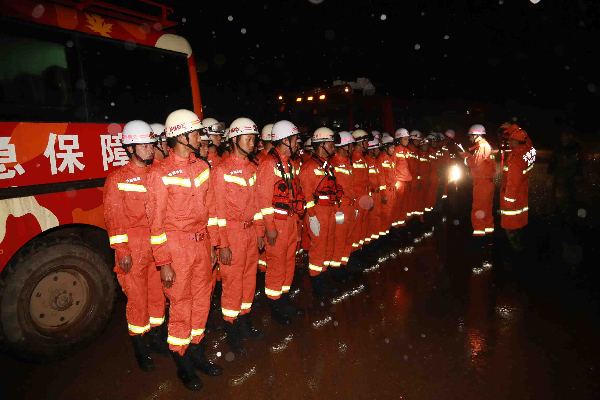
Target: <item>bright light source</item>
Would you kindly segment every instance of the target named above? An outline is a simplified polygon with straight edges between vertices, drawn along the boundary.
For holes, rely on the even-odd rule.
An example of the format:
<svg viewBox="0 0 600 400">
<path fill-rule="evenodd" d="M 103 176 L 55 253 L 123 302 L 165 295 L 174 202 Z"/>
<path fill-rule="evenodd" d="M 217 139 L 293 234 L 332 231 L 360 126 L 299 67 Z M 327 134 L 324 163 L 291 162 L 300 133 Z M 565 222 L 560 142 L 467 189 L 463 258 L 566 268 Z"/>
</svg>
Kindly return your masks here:
<svg viewBox="0 0 600 400">
<path fill-rule="evenodd" d="M 307 99 L 308 101 L 312 101 L 313 100 L 313 96 L 308 96 Z"/>
<path fill-rule="evenodd" d="M 449 182 L 456 182 L 461 179 L 462 175 L 462 173 L 461 169 L 458 165 L 454 165 L 450 167 L 449 174 Z"/>
<path fill-rule="evenodd" d="M 281 95 L 279 95 L 278 98 L 279 100 L 283 100 L 283 96 Z"/>
<path fill-rule="evenodd" d="M 301 102 L 302 101 L 302 97 L 297 97 L 296 100 L 296 102 Z"/>
<path fill-rule="evenodd" d="M 350 91 L 348 87 L 345 87 L 344 90 L 345 93 L 348 93 Z"/>
<path fill-rule="evenodd" d="M 321 100 L 325 100 L 326 97 L 325 94 L 323 94 L 319 96 L 320 101 Z"/>
</svg>

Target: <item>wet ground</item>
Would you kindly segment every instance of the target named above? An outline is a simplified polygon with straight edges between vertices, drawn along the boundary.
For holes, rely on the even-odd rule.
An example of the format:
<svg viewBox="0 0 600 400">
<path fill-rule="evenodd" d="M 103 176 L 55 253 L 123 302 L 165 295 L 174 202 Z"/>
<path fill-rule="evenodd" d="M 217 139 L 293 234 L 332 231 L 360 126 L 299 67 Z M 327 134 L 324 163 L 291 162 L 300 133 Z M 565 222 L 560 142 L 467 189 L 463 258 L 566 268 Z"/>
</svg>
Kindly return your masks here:
<svg viewBox="0 0 600 400">
<path fill-rule="evenodd" d="M 342 292 L 330 302 L 315 303 L 310 295 L 308 276 L 298 272 L 296 300 L 307 308 L 307 315 L 286 328 L 271 322 L 263 294 L 258 296 L 255 309 L 255 322 L 267 333 L 263 341 L 247 342 L 248 354 L 237 358 L 229 352 L 221 329 L 215 327 L 208 335 L 209 355 L 226 368 L 222 377 L 203 377 L 204 387 L 200 393 L 187 392 L 177 379 L 171 358 L 155 356 L 156 370 L 147 374 L 137 369 L 126 333 L 122 298 L 107 330 L 89 347 L 66 359 L 48 364 L 30 364 L 0 356 L 3 398 L 15 399 L 360 399 L 591 399 L 600 397 L 600 349 L 598 345 L 600 326 L 597 261 L 594 240 L 598 232 L 582 227 L 574 229 L 575 242 L 565 243 L 559 237 L 564 228 L 552 220 L 531 218 L 529 250 L 518 258 L 507 259 L 503 232 L 497 231 L 492 268 L 482 268 L 480 254 L 472 250 L 468 220 L 463 212 L 455 215 L 447 213 L 425 228 L 416 230 L 411 245 L 389 237 L 377 260 L 354 282 L 343 285 Z"/>
</svg>

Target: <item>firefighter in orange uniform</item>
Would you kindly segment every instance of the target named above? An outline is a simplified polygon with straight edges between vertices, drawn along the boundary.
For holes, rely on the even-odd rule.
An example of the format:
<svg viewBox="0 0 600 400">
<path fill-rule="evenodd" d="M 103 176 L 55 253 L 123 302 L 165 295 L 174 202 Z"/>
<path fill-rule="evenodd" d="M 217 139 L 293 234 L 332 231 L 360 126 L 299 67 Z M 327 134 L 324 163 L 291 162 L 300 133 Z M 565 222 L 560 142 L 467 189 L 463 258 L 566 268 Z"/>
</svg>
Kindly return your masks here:
<svg viewBox="0 0 600 400">
<path fill-rule="evenodd" d="M 439 174 L 442 156 L 440 149 L 439 137 L 437 133 L 430 133 L 427 138 L 430 144 L 428 151 L 429 165 L 429 169 L 426 182 L 426 189 L 424 199 L 425 211 L 430 216 L 437 203 L 437 196 L 440 184 L 440 178 Z"/>
<path fill-rule="evenodd" d="M 464 159 L 465 165 L 470 168 L 473 181 L 473 193 L 471 219 L 473 230 L 473 236 L 480 237 L 494 233 L 494 228 L 493 207 L 495 163 L 493 157 L 490 144 L 482 137 L 486 134 L 485 128 L 479 124 L 475 124 L 469 130 L 469 139 L 473 145 L 469 150 L 474 152 L 472 154 L 464 153 L 460 153 Z"/>
<path fill-rule="evenodd" d="M 422 182 L 422 178 L 419 174 L 420 168 L 419 152 L 420 154 L 419 146 L 422 140 L 422 133 L 417 130 L 410 131 L 410 142 L 408 146 L 410 158 L 408 160 L 409 167 L 412 174 L 413 178 L 409 187 L 410 189 L 408 195 L 408 211 L 407 216 L 412 218 L 412 224 L 414 225 L 418 218 L 421 214 L 418 210 L 418 195 Z"/>
<path fill-rule="evenodd" d="M 265 278 L 265 294 L 269 300 L 272 318 L 277 322 L 286 325 L 291 322 L 290 317 L 303 314 L 302 310 L 295 307 L 290 300 L 289 293 L 294 277 L 296 248 L 298 240 L 298 218 L 303 216 L 305 203 L 291 158 L 298 150 L 298 128 L 291 122 L 283 120 L 275 123 L 272 129 L 272 141 L 273 147 L 268 157 L 259 164 L 257 174 L 257 193 L 258 203 L 265 223 L 265 252 L 267 267 Z"/>
<path fill-rule="evenodd" d="M 505 229 L 511 245 L 516 250 L 522 250 L 521 235 L 520 230 L 528 224 L 528 199 L 529 173 L 533 168 L 536 156 L 536 151 L 533 147 L 530 139 L 526 132 L 516 124 L 507 123 L 502 126 L 511 150 L 503 170 L 503 175 L 500 195 L 501 221 L 502 228 Z"/>
<path fill-rule="evenodd" d="M 395 153 L 396 160 L 395 162 L 396 184 L 396 206 L 397 208 L 395 224 L 396 227 L 404 226 L 406 222 L 408 209 L 408 200 L 409 186 L 412 180 L 412 175 L 409 167 L 410 151 L 408 147 L 409 139 L 409 132 L 404 128 L 400 128 L 395 133 L 395 142 L 396 140 Z"/>
<path fill-rule="evenodd" d="M 396 182 L 394 154 L 395 152 L 394 139 L 389 133 L 382 133 L 382 149 L 379 158 L 379 169 L 383 176 L 385 189 L 382 189 L 387 198 L 387 202 L 382 205 L 382 231 L 384 235 L 388 235 L 392 226 L 393 221 L 394 209 L 396 202 L 396 189 L 395 184 Z"/>
<path fill-rule="evenodd" d="M 335 225 L 335 216 L 341 197 L 341 189 L 337 184 L 334 169 L 328 160 L 335 154 L 334 139 L 334 132 L 326 127 L 320 127 L 313 133 L 312 144 L 314 151 L 311 158 L 302 164 L 302 168 L 299 177 L 302 189 L 307 198 L 305 226 L 308 231 L 311 241 L 309 253 L 309 271 L 313 287 L 313 291 L 317 298 L 322 298 L 327 295 L 332 288 L 327 284 L 324 273 L 331 264 L 333 257 Z M 334 260 L 334 266 L 339 265 Z"/>
<path fill-rule="evenodd" d="M 263 218 L 257 204 L 256 193 L 256 165 L 250 162 L 248 158 L 254 148 L 254 141 L 259 132 L 255 123 L 247 118 L 238 118 L 232 122 L 229 131 L 229 138 L 232 143 L 232 154 L 224 160 L 212 171 L 219 231 L 219 255 L 222 284 L 221 306 L 229 345 L 234 353 L 238 354 L 242 353 L 242 337 L 258 338 L 262 333 L 254 327 L 250 319 L 250 313 L 255 293 L 258 258 L 258 250 L 263 247 L 264 227 L 262 223 Z"/>
<path fill-rule="evenodd" d="M 372 136 L 364 130 L 358 129 L 351 133 L 355 141 L 355 145 L 352 154 L 353 182 L 354 187 L 353 191 L 356 197 L 358 214 L 354 230 L 353 241 L 353 247 L 357 249 L 361 248 L 367 243 L 371 241 L 370 235 L 368 232 L 368 215 L 373 206 L 373 202 L 370 195 L 369 176 L 369 172 L 366 157 L 368 150 L 368 142 Z"/>
<path fill-rule="evenodd" d="M 165 302 L 159 273 L 155 266 L 150 245 L 150 228 L 144 211 L 148 200 L 147 175 L 150 165 L 153 161 L 156 139 L 151 127 L 143 121 L 135 120 L 127 123 L 123 129 L 122 143 L 130 159 L 129 163 L 109 174 L 104 185 L 104 217 L 109 236 L 110 245 L 115 251 L 116 265 L 114 269 L 123 291 L 127 297 L 126 314 L 129 332 L 138 364 L 142 370 L 147 371 L 154 369 L 153 361 L 149 354 L 142 335 L 147 334 L 153 349 L 166 350 L 166 346 L 161 346 L 160 326 L 164 323 L 165 309 Z"/>
<path fill-rule="evenodd" d="M 212 167 L 216 167 L 226 153 L 226 144 L 223 139 L 225 132 L 225 124 L 213 118 L 204 118 L 201 122 L 201 132 L 209 136 L 210 141 L 207 158 Z"/>
<path fill-rule="evenodd" d="M 154 145 L 155 147 L 154 158 L 154 162 L 159 162 L 164 158 L 168 157 L 169 153 L 168 146 L 166 142 L 166 137 L 164 125 L 160 123 L 152 123 L 150 125 L 155 136 L 157 140 Z"/>
<path fill-rule="evenodd" d="M 263 159 L 267 157 L 272 147 L 271 139 L 273 123 L 269 123 L 264 126 L 261 131 L 260 138 L 260 146 L 258 146 L 259 151 L 256 156 L 256 160 L 260 163 Z"/>
<path fill-rule="evenodd" d="M 356 194 L 354 193 L 353 172 L 351 157 L 354 139 L 350 133 L 345 130 L 335 134 L 334 140 L 334 144 L 336 148 L 336 153 L 331 159 L 331 164 L 334 168 L 337 183 L 343 189 L 343 194 L 338 208 L 335 214 L 334 239 L 333 262 L 336 264 L 329 264 L 333 267 L 344 267 L 349 263 L 350 255 L 353 251 L 353 229 L 355 225 L 357 214 Z M 345 275 L 342 273 L 339 278 L 344 279 Z M 339 271 L 345 271 L 338 268 Z"/>
<path fill-rule="evenodd" d="M 383 206 L 387 203 L 385 179 L 382 173 L 380 173 L 380 166 L 378 160 L 380 152 L 380 142 L 377 137 L 373 137 L 368 143 L 368 154 L 366 158 L 368 169 L 369 184 L 373 206 L 369 213 L 368 222 L 367 241 L 371 242 L 378 239 L 386 234 L 382 230 Z M 371 250 L 377 250 L 374 245 Z"/>
<path fill-rule="evenodd" d="M 194 113 L 188 110 L 180 109 L 169 114 L 165 123 L 167 139 L 171 152 L 170 156 L 150 171 L 148 182 L 150 197 L 148 209 L 151 231 L 151 241 L 155 262 L 159 267 L 165 293 L 170 302 L 170 310 L 167 342 L 177 366 L 178 377 L 189 390 L 200 390 L 202 384 L 195 372 L 194 366 L 209 376 L 220 375 L 223 370 L 206 359 L 202 341 L 210 306 L 212 266 L 216 258 L 214 248 L 218 243 L 217 219 L 209 164 L 198 158 L 201 122 Z"/>
</svg>

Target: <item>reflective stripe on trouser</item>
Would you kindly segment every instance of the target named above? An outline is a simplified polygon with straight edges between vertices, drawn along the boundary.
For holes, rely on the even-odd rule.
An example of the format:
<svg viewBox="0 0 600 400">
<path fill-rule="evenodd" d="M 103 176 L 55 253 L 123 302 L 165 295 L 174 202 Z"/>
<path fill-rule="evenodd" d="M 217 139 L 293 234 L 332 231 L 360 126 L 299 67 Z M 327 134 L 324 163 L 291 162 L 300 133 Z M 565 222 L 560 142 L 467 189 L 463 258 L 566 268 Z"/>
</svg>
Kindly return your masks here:
<svg viewBox="0 0 600 400">
<path fill-rule="evenodd" d="M 369 211 L 364 209 L 360 207 L 361 201 L 357 202 L 358 216 L 355 222 L 355 225 L 353 229 L 352 235 L 352 241 L 360 246 L 364 245 L 364 240 L 367 235 L 367 220 Z"/>
<path fill-rule="evenodd" d="M 435 174 L 431 174 L 427 183 L 427 191 L 425 197 L 425 206 L 429 209 L 434 209 L 436 205 L 438 197 L 437 195 L 439 187 L 439 177 Z"/>
<path fill-rule="evenodd" d="M 341 262 L 343 266 L 347 263 L 344 258 L 348 258 L 353 249 L 352 245 L 353 233 L 353 229 L 355 225 L 356 217 L 354 206 L 346 205 L 339 208 L 335 208 L 335 212 L 342 212 L 344 215 L 344 219 L 342 224 L 335 223 L 334 227 L 333 252 L 332 260 L 336 262 Z"/>
<path fill-rule="evenodd" d="M 307 226 L 311 242 L 309 254 L 309 271 L 310 276 L 316 276 L 323 272 L 325 272 L 330 261 L 332 261 L 334 245 L 335 213 L 337 207 L 316 205 L 314 211 L 320 225 L 319 236 L 315 236 L 309 225 Z M 310 266 L 316 266 L 316 268 Z"/>
<path fill-rule="evenodd" d="M 120 286 L 127 297 L 126 312 L 129 334 L 136 335 L 145 333 L 153 326 L 160 325 L 159 321 L 164 320 L 165 300 L 160 279 L 160 273 L 156 270 L 149 240 L 150 232 L 148 228 L 133 228 L 127 230 L 128 238 L 128 247 L 131 254 L 132 263 L 131 270 L 125 274 L 118 265 L 118 259 L 114 269 Z"/>
<path fill-rule="evenodd" d="M 265 295 L 271 299 L 277 299 L 281 297 L 283 286 L 291 286 L 294 277 L 295 261 L 295 255 L 298 238 L 297 217 L 293 216 L 283 220 L 274 219 L 274 221 L 278 236 L 273 247 L 265 239 L 265 254 L 268 267 L 265 276 Z"/>
<path fill-rule="evenodd" d="M 254 298 L 256 286 L 256 278 L 258 262 L 258 253 L 256 231 L 253 227 L 249 229 L 244 227 L 242 222 L 228 221 L 227 226 L 227 234 L 230 239 L 229 246 L 232 254 L 231 265 L 221 265 L 222 288 L 221 303 L 223 318 L 229 322 L 233 322 L 238 315 L 242 315 L 248 313 Z"/>
<path fill-rule="evenodd" d="M 212 272 L 210 260 L 210 242 L 208 238 L 200 241 L 191 240 L 189 232 L 168 232 L 169 237 L 168 244 L 172 259 L 171 266 L 175 272 L 176 278 L 171 288 L 164 289 L 166 295 L 170 301 L 170 306 L 168 330 L 168 341 L 170 350 L 175 351 L 183 355 L 190 343 L 196 344 L 200 342 L 204 335 L 204 330 L 210 307 Z"/>
<path fill-rule="evenodd" d="M 473 195 L 471 217 L 474 236 L 481 236 L 486 234 L 486 228 L 490 229 L 494 227 L 493 205 L 494 189 L 494 184 L 491 178 L 489 179 L 473 179 Z"/>
<path fill-rule="evenodd" d="M 372 197 L 373 197 L 374 206 L 369 212 L 367 226 L 368 227 L 367 236 L 374 240 L 379 239 L 379 233 L 381 230 L 381 225 L 382 206 L 380 193 L 373 193 Z"/>
</svg>

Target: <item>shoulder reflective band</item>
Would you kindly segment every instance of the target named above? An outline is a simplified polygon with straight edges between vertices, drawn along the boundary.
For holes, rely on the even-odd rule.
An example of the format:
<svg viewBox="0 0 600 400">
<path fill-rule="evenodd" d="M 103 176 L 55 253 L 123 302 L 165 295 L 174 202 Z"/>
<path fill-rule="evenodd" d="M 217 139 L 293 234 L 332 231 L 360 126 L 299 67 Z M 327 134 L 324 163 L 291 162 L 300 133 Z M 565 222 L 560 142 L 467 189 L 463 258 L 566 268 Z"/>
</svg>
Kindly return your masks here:
<svg viewBox="0 0 600 400">
<path fill-rule="evenodd" d="M 509 202 L 514 202 L 517 200 L 515 199 L 509 198 L 505 196 L 504 199 L 505 200 Z"/>
<path fill-rule="evenodd" d="M 283 176 L 280 171 L 276 168 L 274 168 L 274 174 L 279 177 L 282 178 L 286 179 L 290 179 L 292 174 L 286 173 L 285 172 Z"/>
<path fill-rule="evenodd" d="M 527 168 L 525 170 L 524 169 L 522 173 L 525 174 L 531 170 L 533 168 L 534 164 L 531 165 Z"/>
<path fill-rule="evenodd" d="M 126 234 L 122 234 L 124 235 L 115 235 L 110 237 L 109 240 L 110 245 L 123 243 L 127 243 L 128 241 L 128 235 Z"/>
<path fill-rule="evenodd" d="M 326 175 L 325 174 L 325 171 L 315 168 L 314 171 L 315 175 L 322 176 Z"/>
<path fill-rule="evenodd" d="M 209 179 L 210 173 L 210 169 L 206 168 L 208 169 L 205 170 L 194 179 L 194 183 L 196 187 L 198 187 L 207 180 Z"/>
<path fill-rule="evenodd" d="M 405 154 L 403 153 L 396 153 L 395 156 L 399 158 L 406 158 Z"/>
<path fill-rule="evenodd" d="M 152 245 L 159 245 L 165 243 L 167 240 L 166 232 L 161 234 L 156 236 L 151 236 L 151 237 L 150 241 Z"/>
<path fill-rule="evenodd" d="M 147 192 L 147 190 L 144 186 L 139 184 L 123 183 L 118 183 L 117 186 L 118 190 L 122 191 L 131 192 Z"/>
<path fill-rule="evenodd" d="M 392 166 L 391 162 L 387 161 L 384 161 L 382 164 L 383 167 L 386 168 L 392 168 Z"/>
<path fill-rule="evenodd" d="M 185 178 L 175 177 L 163 176 L 162 179 L 163 183 L 168 186 L 171 185 L 185 187 L 191 188 L 192 187 L 190 178 Z"/>
<path fill-rule="evenodd" d="M 230 175 L 226 174 L 224 174 L 224 178 L 225 182 L 233 183 L 238 185 L 241 186 L 247 186 L 247 184 L 244 178 L 237 176 Z"/>
<path fill-rule="evenodd" d="M 212 217 L 208 219 L 207 227 L 208 226 L 217 226 L 218 224 L 218 218 L 214 217 Z"/>
<path fill-rule="evenodd" d="M 366 164 L 362 163 L 353 163 L 353 168 L 364 169 L 368 168 L 367 167 Z"/>
<path fill-rule="evenodd" d="M 377 172 L 378 171 L 374 168 L 369 168 L 369 171 L 367 171 L 371 174 L 376 174 Z"/>
<path fill-rule="evenodd" d="M 350 170 L 349 170 L 345 168 L 339 167 L 335 167 L 335 172 L 338 172 L 346 175 L 350 175 Z"/>
<path fill-rule="evenodd" d="M 253 174 L 253 176 L 249 178 L 248 182 L 249 186 L 253 186 L 256 182 L 256 174 Z"/>
</svg>

